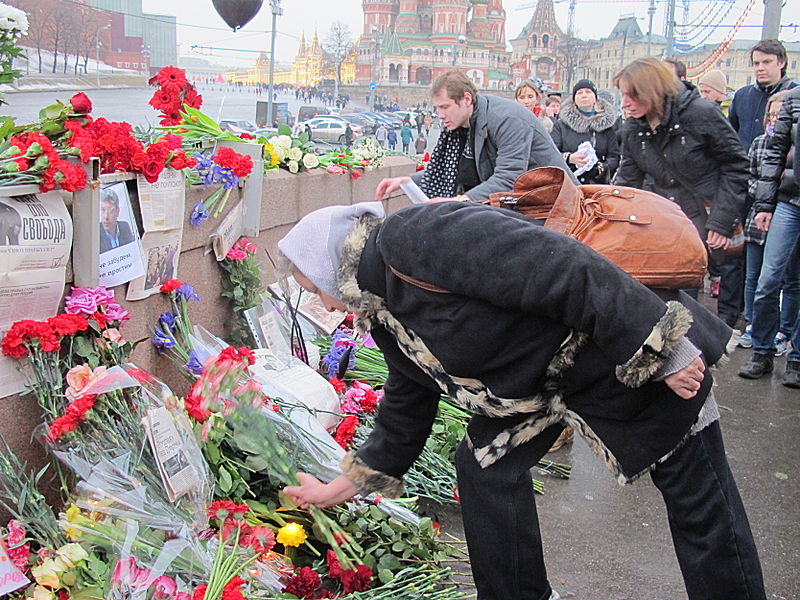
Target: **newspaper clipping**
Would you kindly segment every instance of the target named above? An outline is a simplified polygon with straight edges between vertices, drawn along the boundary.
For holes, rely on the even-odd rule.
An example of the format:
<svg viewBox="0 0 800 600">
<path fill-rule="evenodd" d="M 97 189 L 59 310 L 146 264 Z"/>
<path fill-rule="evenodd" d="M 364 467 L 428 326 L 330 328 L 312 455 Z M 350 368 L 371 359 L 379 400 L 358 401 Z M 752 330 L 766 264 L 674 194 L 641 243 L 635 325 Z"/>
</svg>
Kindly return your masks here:
<svg viewBox="0 0 800 600">
<path fill-rule="evenodd" d="M 210 236 L 210 242 L 217 261 L 221 261 L 226 258 L 228 252 L 242 235 L 243 227 L 243 202 L 239 201 L 222 220 L 217 228 Z"/>
<path fill-rule="evenodd" d="M 144 232 L 142 239 L 144 266 L 144 275 L 131 281 L 125 298 L 130 301 L 141 300 L 159 292 L 161 284 L 166 280 L 177 277 L 183 228 L 185 201 L 185 185 L 183 172 L 172 169 L 165 169 L 156 183 L 149 183 L 140 175 L 137 180 L 137 185 Z"/>
<path fill-rule="evenodd" d="M 138 232 L 132 212 L 127 188 L 124 181 L 101 186 L 100 197 L 100 249 L 99 284 L 108 287 L 112 287 L 125 283 L 143 275 L 144 269 Z"/>
<path fill-rule="evenodd" d="M 73 225 L 65 204 L 57 192 L 41 195 L 30 195 L 11 197 L 0 197 L 0 337 L 4 336 L 14 322 L 21 319 L 41 320 L 53 316 L 57 313 L 65 285 L 66 267 L 72 246 Z M 17 370 L 18 362 L 0 354 L 0 398 L 22 391 L 24 379 Z"/>
</svg>

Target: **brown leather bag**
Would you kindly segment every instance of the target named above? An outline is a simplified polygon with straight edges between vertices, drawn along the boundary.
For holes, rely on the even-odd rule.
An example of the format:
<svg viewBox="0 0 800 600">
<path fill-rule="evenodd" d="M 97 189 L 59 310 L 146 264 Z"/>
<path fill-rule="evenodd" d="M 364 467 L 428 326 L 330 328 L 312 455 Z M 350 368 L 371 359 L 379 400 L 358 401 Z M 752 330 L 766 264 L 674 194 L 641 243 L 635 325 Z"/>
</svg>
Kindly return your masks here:
<svg viewBox="0 0 800 600">
<path fill-rule="evenodd" d="M 594 185 L 576 186 L 561 168 L 543 167 L 526 172 L 517 179 L 512 192 L 492 194 L 489 201 L 490 205 L 513 209 L 527 216 L 543 220 L 546 228 L 566 234 L 589 246 L 644 284 L 653 287 L 684 289 L 700 287 L 707 267 L 707 251 L 693 224 L 675 203 L 656 194 L 638 189 L 611 185 Z"/>
</svg>

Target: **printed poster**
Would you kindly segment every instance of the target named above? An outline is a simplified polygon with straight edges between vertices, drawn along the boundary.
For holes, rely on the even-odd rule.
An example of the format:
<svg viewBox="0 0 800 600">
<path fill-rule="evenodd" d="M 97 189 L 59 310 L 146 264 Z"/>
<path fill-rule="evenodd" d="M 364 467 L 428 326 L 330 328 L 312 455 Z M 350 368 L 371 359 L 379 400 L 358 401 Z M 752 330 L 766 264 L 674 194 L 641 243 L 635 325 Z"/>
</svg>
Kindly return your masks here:
<svg viewBox="0 0 800 600">
<path fill-rule="evenodd" d="M 110 288 L 130 281 L 144 275 L 144 269 L 141 246 L 138 232 L 131 208 L 126 182 L 115 183 L 102 185 L 100 193 L 100 247 L 99 284 Z"/>
</svg>

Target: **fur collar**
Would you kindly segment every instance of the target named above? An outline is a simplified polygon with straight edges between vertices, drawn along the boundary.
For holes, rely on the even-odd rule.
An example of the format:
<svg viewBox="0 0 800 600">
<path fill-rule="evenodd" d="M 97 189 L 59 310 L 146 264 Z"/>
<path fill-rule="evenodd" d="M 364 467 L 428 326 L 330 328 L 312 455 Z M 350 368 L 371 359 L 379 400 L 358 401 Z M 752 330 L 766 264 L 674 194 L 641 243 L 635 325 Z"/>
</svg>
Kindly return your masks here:
<svg viewBox="0 0 800 600">
<path fill-rule="evenodd" d="M 578 133 L 585 133 L 590 131 L 599 132 L 606 130 L 612 127 L 617 118 L 616 112 L 614 106 L 604 98 L 598 97 L 596 103 L 597 109 L 597 113 L 589 117 L 581 113 L 572 101 L 566 100 L 562 105 L 559 117 L 564 124 Z"/>
</svg>

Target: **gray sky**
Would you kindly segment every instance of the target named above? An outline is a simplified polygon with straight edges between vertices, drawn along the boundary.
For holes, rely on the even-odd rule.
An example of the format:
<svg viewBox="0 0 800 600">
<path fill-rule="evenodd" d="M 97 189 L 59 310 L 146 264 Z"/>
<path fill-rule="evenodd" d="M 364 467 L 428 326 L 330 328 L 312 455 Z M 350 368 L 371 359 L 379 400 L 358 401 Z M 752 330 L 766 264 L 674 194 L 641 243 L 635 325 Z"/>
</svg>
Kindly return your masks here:
<svg viewBox="0 0 800 600">
<path fill-rule="evenodd" d="M 259 14 L 237 34 L 230 31 L 214 9 L 211 0 L 143 0 L 144 11 L 176 15 L 179 25 L 178 29 L 179 53 L 183 56 L 201 56 L 190 47 L 198 45 L 251 50 L 268 50 L 271 14 L 266 0 Z M 334 21 L 347 23 L 355 39 L 362 31 L 361 0 L 282 0 L 284 14 L 277 19 L 276 56 L 278 61 L 292 61 L 302 31 L 310 39 L 317 28 L 321 41 Z M 621 15 L 635 15 L 643 32 L 647 30 L 647 8 L 650 0 L 576 0 L 576 34 L 583 38 L 597 38 L 607 36 Z M 689 20 L 701 19 L 705 24 L 717 14 L 717 22 L 727 26 L 734 25 L 751 0 L 734 0 L 727 4 L 722 0 L 690 0 Z M 507 0 L 503 2 L 507 13 L 506 39 L 516 38 L 533 13 L 536 0 Z M 800 41 L 800 0 L 786 0 L 781 22 L 799 24 L 798 29 L 783 29 L 781 38 L 786 41 Z M 244 52 L 214 51 L 205 50 L 205 58 L 216 64 L 241 65 L 251 64 L 256 55 Z M 556 17 L 563 30 L 567 27 L 568 0 L 555 0 Z M 755 0 L 755 4 L 745 24 L 761 26 L 763 13 L 763 0 Z M 657 10 L 654 22 L 654 33 L 663 33 L 665 1 L 657 0 Z M 761 31 L 756 27 L 742 27 L 737 39 L 758 39 Z M 707 41 L 720 43 L 731 27 L 719 27 Z M 681 24 L 683 16 L 683 0 L 678 0 L 677 22 Z M 729 5 L 731 10 L 724 15 Z"/>
</svg>

